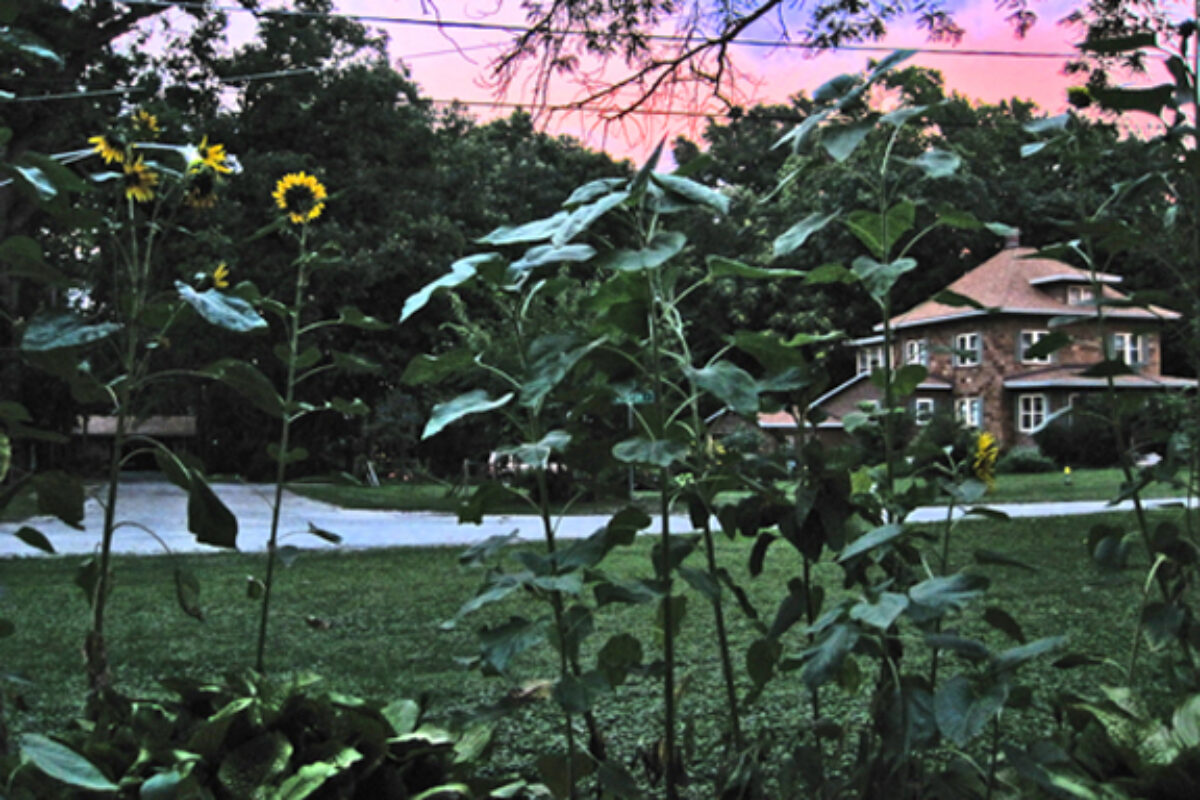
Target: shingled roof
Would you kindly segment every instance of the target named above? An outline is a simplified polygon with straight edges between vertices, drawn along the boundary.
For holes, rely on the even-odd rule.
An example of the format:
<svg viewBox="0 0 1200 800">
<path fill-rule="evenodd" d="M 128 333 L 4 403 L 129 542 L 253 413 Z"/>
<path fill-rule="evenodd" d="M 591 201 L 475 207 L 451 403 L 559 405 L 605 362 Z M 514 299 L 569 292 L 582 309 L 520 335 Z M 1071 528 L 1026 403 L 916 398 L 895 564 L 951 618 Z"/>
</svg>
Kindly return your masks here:
<svg viewBox="0 0 1200 800">
<path fill-rule="evenodd" d="M 1037 250 L 1026 247 L 1007 247 L 945 288 L 973 300 L 988 308 L 988 312 L 967 306 L 953 306 L 930 299 L 891 319 L 891 327 L 898 329 L 990 313 L 996 313 L 1093 316 L 1096 312 L 1095 306 L 1087 305 L 1070 305 L 1056 298 L 1043 287 L 1057 283 L 1091 284 L 1093 276 L 1088 272 L 1052 259 L 1031 257 Z M 1172 320 L 1181 317 L 1177 312 L 1151 305 L 1147 308 L 1106 308 L 1104 315 L 1126 319 Z M 1093 277 L 1102 285 L 1103 296 L 1110 298 L 1125 298 L 1123 294 L 1112 288 L 1110 284 L 1120 282 L 1120 276 L 1100 272 Z"/>
</svg>

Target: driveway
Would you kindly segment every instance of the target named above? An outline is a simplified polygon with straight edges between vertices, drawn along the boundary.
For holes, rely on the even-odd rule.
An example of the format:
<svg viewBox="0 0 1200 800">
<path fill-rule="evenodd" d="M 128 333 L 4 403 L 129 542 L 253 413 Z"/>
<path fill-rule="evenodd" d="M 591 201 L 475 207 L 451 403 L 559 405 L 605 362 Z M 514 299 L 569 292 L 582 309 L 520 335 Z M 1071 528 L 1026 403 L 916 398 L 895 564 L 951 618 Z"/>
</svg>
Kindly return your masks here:
<svg viewBox="0 0 1200 800">
<path fill-rule="evenodd" d="M 310 524 L 342 536 L 341 547 L 364 548 L 407 546 L 465 546 L 492 536 L 517 532 L 523 540 L 542 540 L 541 519 L 532 515 L 492 516 L 481 525 L 460 525 L 452 515 L 427 512 L 405 512 L 343 509 L 285 491 L 280 528 L 281 543 L 311 550 L 338 546 L 306 533 Z M 199 544 L 186 528 L 186 494 L 166 481 L 138 481 L 122 484 L 117 505 L 117 519 L 123 522 L 114 535 L 114 553 L 149 554 L 169 552 L 216 552 L 221 549 Z M 76 530 L 50 517 L 39 517 L 19 523 L 0 523 L 0 556 L 36 555 L 40 553 L 12 535 L 25 524 L 45 534 L 59 554 L 91 553 L 97 548 L 104 513 L 98 501 L 89 499 L 85 508 L 84 530 Z M 212 487 L 239 520 L 238 550 L 264 551 L 269 531 L 273 486 L 224 483 Z M 1100 501 L 992 505 L 1014 517 L 1050 517 L 1099 513 L 1132 508 L 1128 502 L 1116 507 Z M 607 516 L 572 516 L 559 520 L 557 534 L 560 538 L 582 538 L 606 524 Z M 908 518 L 914 522 L 939 522 L 945 520 L 945 508 L 920 508 Z M 672 529 L 682 531 L 691 529 L 685 516 L 672 517 Z M 1157 506 L 1173 501 L 1155 500 L 1148 505 Z"/>
</svg>

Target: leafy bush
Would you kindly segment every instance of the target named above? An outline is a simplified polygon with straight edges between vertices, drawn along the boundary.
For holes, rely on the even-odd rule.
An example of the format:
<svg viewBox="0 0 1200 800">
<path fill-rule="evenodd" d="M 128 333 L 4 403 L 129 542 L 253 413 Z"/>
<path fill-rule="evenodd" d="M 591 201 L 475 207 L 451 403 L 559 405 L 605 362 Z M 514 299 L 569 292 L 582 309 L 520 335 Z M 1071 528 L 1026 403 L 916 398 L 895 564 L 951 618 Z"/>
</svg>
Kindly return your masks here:
<svg viewBox="0 0 1200 800">
<path fill-rule="evenodd" d="M 1037 447 L 1014 447 L 1001 457 L 996 466 L 996 472 L 1000 474 L 1028 474 L 1052 472 L 1056 471 L 1058 467 L 1054 460 L 1045 455 Z"/>
<path fill-rule="evenodd" d="M 278 683 L 252 673 L 216 684 L 175 678 L 163 682 L 177 697 L 170 701 L 131 700 L 110 694 L 98 703 L 96 723 L 51 737 L 31 733 L 20 738 L 20 757 L 0 761 L 0 777 L 12 797 L 44 800 L 79 797 L 81 790 L 141 798 L 388 798 L 435 797 L 441 800 L 470 800 L 474 798 L 529 798 L 545 796 L 541 789 L 518 782 L 479 779 L 470 772 L 491 741 L 491 727 L 480 724 L 460 736 L 423 723 L 424 709 L 410 699 L 379 705 L 352 697 L 313 690 L 319 679 L 309 675 Z"/>
<path fill-rule="evenodd" d="M 1088 467 L 1109 467 L 1119 463 L 1119 453 L 1111 423 L 1097 414 L 1089 403 L 1080 403 L 1070 411 L 1054 419 L 1033 436 L 1043 454 L 1059 464 Z"/>
</svg>

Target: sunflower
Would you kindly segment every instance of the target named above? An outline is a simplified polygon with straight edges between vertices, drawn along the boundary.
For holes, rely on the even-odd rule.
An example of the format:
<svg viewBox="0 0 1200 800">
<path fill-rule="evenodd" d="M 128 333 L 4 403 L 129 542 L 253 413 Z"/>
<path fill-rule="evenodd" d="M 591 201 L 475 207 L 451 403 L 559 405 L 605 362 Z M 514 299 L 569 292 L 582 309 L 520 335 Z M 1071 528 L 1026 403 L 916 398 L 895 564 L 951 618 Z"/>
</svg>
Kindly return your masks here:
<svg viewBox="0 0 1200 800">
<path fill-rule="evenodd" d="M 135 161 L 123 163 L 124 174 L 125 192 L 126 197 L 138 202 L 148 202 L 154 198 L 154 188 L 158 183 L 158 174 L 145 164 L 140 155 Z"/>
<path fill-rule="evenodd" d="M 144 109 L 139 109 L 131 116 L 131 123 L 136 132 L 149 134 L 156 137 L 160 131 L 160 126 L 157 117 Z"/>
<path fill-rule="evenodd" d="M 218 173 L 228 174 L 233 171 L 231 166 L 227 161 L 228 157 L 225 146 L 221 144 L 209 144 L 206 135 L 197 147 L 195 155 L 190 165 L 191 169 L 196 170 L 206 167 Z"/>
<path fill-rule="evenodd" d="M 277 183 L 272 195 L 278 207 L 287 214 L 293 224 L 302 225 L 316 219 L 323 211 L 327 194 L 325 187 L 314 177 L 303 172 L 286 174 Z"/>
<path fill-rule="evenodd" d="M 225 289 L 229 287 L 229 277 L 230 271 L 225 262 L 221 262 L 214 270 L 212 274 L 212 282 L 214 287 L 218 289 Z"/>
<path fill-rule="evenodd" d="M 975 476 L 987 486 L 989 490 L 993 488 L 995 483 L 995 466 L 999 453 L 997 441 L 991 433 L 984 431 L 978 435 L 972 466 Z"/>
<path fill-rule="evenodd" d="M 115 163 L 124 163 L 126 158 L 126 145 L 117 138 L 111 135 L 101 135 L 88 138 L 88 144 L 92 145 L 93 151 L 102 157 L 106 164 Z"/>
<path fill-rule="evenodd" d="M 217 181 L 212 171 L 206 169 L 190 172 L 189 186 L 184 196 L 185 205 L 197 209 L 212 209 L 217 203 L 216 185 Z"/>
</svg>

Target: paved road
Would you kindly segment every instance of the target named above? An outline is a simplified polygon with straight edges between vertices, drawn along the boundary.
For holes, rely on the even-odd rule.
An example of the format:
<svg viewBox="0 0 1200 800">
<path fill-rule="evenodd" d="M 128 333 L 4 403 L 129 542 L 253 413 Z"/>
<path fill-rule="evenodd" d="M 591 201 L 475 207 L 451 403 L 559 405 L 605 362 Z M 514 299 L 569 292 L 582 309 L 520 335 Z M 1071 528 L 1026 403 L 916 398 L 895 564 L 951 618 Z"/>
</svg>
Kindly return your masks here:
<svg viewBox="0 0 1200 800">
<path fill-rule="evenodd" d="M 464 546 L 491 536 L 518 532 L 522 539 L 541 540 L 541 519 L 531 515 L 497 516 L 486 518 L 483 525 L 459 525 L 452 515 L 423 512 L 396 512 L 343 509 L 286 492 L 281 520 L 282 544 L 318 549 L 336 546 L 306 533 L 310 524 L 343 536 L 342 547 L 359 548 L 406 546 Z M 115 553 L 214 552 L 219 549 L 197 543 L 186 529 L 186 494 L 166 482 L 138 481 L 123 485 L 117 506 L 117 518 L 126 522 L 114 534 Z M 83 531 L 75 530 L 51 518 L 37 518 L 20 523 L 0 523 L 0 556 L 40 554 L 11 534 L 25 524 L 45 533 L 58 553 L 88 553 L 96 549 L 103 516 L 99 502 L 88 500 Z M 239 519 L 238 549 L 245 551 L 263 551 L 269 530 L 271 486 L 216 483 L 213 488 Z M 992 506 L 1015 517 L 1045 517 L 1099 513 L 1115 509 L 1102 501 L 1058 503 L 1007 504 Z M 589 535 L 607 522 L 607 516 L 572 516 L 559 521 L 558 537 L 575 538 Z M 945 517 L 945 508 L 923 508 L 910 515 L 910 521 L 942 521 Z M 672 529 L 685 531 L 691 527 L 684 517 L 673 518 Z M 1128 503 L 1115 508 L 1130 508 Z M 153 530 L 157 538 L 144 530 Z"/>
</svg>

